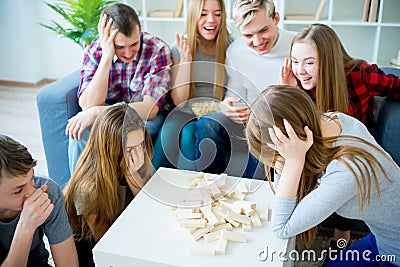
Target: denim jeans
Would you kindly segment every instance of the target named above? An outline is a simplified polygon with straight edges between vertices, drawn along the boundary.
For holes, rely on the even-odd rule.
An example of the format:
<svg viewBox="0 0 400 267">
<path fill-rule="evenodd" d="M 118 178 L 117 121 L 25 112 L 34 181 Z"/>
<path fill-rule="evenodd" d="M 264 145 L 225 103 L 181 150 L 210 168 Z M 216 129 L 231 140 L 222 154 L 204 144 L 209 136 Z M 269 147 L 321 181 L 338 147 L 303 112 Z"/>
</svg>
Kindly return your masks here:
<svg viewBox="0 0 400 267">
<path fill-rule="evenodd" d="M 329 267 L 340 266 L 356 267 L 354 266 L 367 267 L 387 267 L 398 266 L 393 263 L 388 261 L 374 261 L 379 253 L 375 237 L 373 233 L 371 233 L 366 236 L 349 247 L 343 250 L 340 255 L 330 261 L 323 266 Z M 399 262 L 396 258 L 396 264 L 399 264 Z M 328 254 L 329 257 L 329 251 Z"/>
<path fill-rule="evenodd" d="M 197 170 L 213 173 L 225 173 L 236 176 L 250 178 L 264 179 L 265 175 L 263 165 L 249 153 L 248 147 L 244 137 L 244 125 L 236 123 L 232 121 L 220 112 L 214 112 L 206 115 L 200 118 L 196 125 L 195 131 L 196 143 L 195 158 L 197 158 Z"/>
<path fill-rule="evenodd" d="M 76 140 L 72 138 L 69 138 L 68 151 L 69 165 L 71 176 L 75 168 L 78 160 L 81 154 L 86 146 L 90 133 L 91 126 L 84 131 L 80 140 Z M 160 128 L 165 118 L 165 115 L 159 114 L 152 120 L 144 121 L 146 125 L 153 140 L 156 138 Z"/>
<path fill-rule="evenodd" d="M 164 122 L 155 142 L 154 147 L 153 159 L 152 160 L 153 167 L 156 171 L 160 167 L 177 167 L 181 169 L 195 170 L 194 155 L 194 146 L 195 148 L 194 134 L 191 121 L 194 123 L 195 115 L 190 113 L 183 112 L 176 110 L 169 114 Z"/>
<path fill-rule="evenodd" d="M 178 155 L 178 168 L 180 169 L 191 170 L 196 171 L 196 160 L 197 160 L 195 152 L 196 148 L 196 144 L 195 131 L 198 120 L 196 119 L 186 124 L 182 130 L 181 134 L 180 143 L 180 152 Z"/>
</svg>

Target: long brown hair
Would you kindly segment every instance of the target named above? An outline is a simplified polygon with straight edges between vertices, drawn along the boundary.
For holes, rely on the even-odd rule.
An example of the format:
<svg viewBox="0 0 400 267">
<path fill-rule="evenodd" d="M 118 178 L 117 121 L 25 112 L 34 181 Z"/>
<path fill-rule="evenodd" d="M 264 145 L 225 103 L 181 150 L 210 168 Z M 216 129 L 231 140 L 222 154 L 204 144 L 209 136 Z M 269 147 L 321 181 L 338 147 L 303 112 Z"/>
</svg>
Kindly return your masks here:
<svg viewBox="0 0 400 267">
<path fill-rule="evenodd" d="M 318 71 L 317 75 L 316 96 L 316 102 L 318 109 L 324 112 L 333 111 L 348 113 L 349 105 L 349 96 L 346 79 L 347 74 L 351 72 L 356 67 L 360 66 L 365 61 L 358 59 L 354 59 L 347 53 L 342 44 L 335 31 L 328 26 L 323 24 L 313 24 L 303 29 L 292 39 L 291 52 L 292 53 L 293 44 L 298 43 L 310 42 L 315 49 L 317 53 Z M 299 87 L 302 88 L 300 81 L 297 80 Z"/>
<path fill-rule="evenodd" d="M 333 142 L 346 139 L 360 142 L 382 152 L 380 148 L 360 138 L 353 136 L 322 137 L 321 128 L 321 120 L 325 115 L 316 110 L 315 105 L 307 94 L 298 88 L 283 85 L 281 86 L 271 86 L 264 90 L 251 106 L 251 111 L 246 128 L 246 135 L 251 153 L 255 155 L 262 163 L 269 167 L 274 167 L 274 160 L 277 152 L 266 145 L 268 143 L 272 143 L 268 131 L 269 128 L 276 126 L 287 136 L 283 122 L 285 118 L 292 126 L 295 132 L 303 141 L 307 138 L 303 127 L 308 126 L 313 133 L 314 143 L 307 152 L 304 166 L 301 177 L 297 195 L 297 202 L 299 202 L 317 186 L 317 180 L 321 177 L 323 172 L 333 160 L 337 160 L 342 163 L 350 170 L 354 177 L 358 188 L 360 212 L 370 200 L 370 194 L 372 187 L 372 181 L 379 195 L 379 185 L 376 172 L 378 169 L 384 173 L 387 179 L 389 179 L 385 171 L 382 166 L 373 155 L 364 148 L 347 145 L 332 146 Z M 316 226 L 300 235 L 300 239 L 305 245 L 309 246 L 315 237 Z M 353 163 L 353 167 L 348 163 Z M 266 177 L 270 180 L 270 176 Z"/>
<path fill-rule="evenodd" d="M 94 123 L 87 144 L 78 161 L 74 172 L 64 191 L 65 197 L 65 205 L 70 224 L 79 237 L 85 240 L 89 240 L 93 238 L 99 240 L 115 220 L 119 214 L 118 189 L 119 182 L 127 173 L 124 154 L 126 140 L 128 132 L 143 129 L 145 137 L 145 162 L 142 168 L 139 170 L 143 178 L 149 178 L 151 174 L 151 164 L 152 150 L 151 139 L 147 129 L 144 123 L 135 110 L 125 103 L 118 103 L 102 111 Z M 91 232 L 87 221 L 89 215 L 96 215 L 96 228 L 94 233 Z M 83 204 L 82 208 L 85 213 L 78 217 L 75 202 L 78 199 L 82 200 Z"/>
<path fill-rule="evenodd" d="M 220 100 L 222 100 L 223 96 L 223 88 L 225 73 L 224 67 L 225 61 L 225 56 L 226 52 L 229 42 L 229 35 L 226 22 L 226 11 L 225 7 L 224 0 L 215 0 L 219 3 L 221 11 L 221 23 L 219 31 L 216 37 L 216 63 L 220 63 L 215 65 L 214 92 L 214 96 Z M 188 12 L 186 22 L 186 26 L 187 42 L 190 48 L 192 57 L 195 61 L 195 56 L 197 48 L 197 44 L 199 40 L 200 36 L 198 32 L 198 27 L 197 27 L 199 19 L 200 19 L 205 0 L 189 0 Z M 196 90 L 194 84 L 191 85 L 191 91 Z M 193 76 L 193 69 L 191 74 Z"/>
</svg>

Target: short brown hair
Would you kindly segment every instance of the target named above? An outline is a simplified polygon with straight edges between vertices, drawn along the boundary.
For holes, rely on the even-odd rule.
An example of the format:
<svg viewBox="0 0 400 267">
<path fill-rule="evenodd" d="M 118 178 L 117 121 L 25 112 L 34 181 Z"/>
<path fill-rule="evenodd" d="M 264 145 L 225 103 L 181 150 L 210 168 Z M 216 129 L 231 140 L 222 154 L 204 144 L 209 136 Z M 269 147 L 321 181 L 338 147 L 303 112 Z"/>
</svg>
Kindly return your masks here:
<svg viewBox="0 0 400 267">
<path fill-rule="evenodd" d="M 36 160 L 33 159 L 31 154 L 28 151 L 26 147 L 15 140 L 5 135 L 0 134 L 0 181 L 7 176 L 18 176 L 23 175 L 28 173 L 30 169 L 36 166 Z"/>
<path fill-rule="evenodd" d="M 129 6 L 125 4 L 119 3 L 115 3 L 110 5 L 102 12 L 102 16 L 107 14 L 107 18 L 106 23 L 110 18 L 113 19 L 112 29 L 116 28 L 123 34 L 129 38 L 135 30 L 138 25 L 140 32 L 141 26 L 140 21 L 137 14 L 134 9 Z"/>
</svg>

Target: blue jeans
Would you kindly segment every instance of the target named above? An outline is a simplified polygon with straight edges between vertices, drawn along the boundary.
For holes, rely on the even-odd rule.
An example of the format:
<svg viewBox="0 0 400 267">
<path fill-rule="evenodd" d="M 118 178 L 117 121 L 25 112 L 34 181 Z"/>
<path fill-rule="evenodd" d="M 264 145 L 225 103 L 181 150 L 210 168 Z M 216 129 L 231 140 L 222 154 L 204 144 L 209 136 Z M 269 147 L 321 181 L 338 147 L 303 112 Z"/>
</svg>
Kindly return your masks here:
<svg viewBox="0 0 400 267">
<path fill-rule="evenodd" d="M 197 120 L 195 120 L 196 116 L 190 113 L 182 112 L 178 110 L 175 110 L 169 114 L 164 122 L 155 142 L 154 149 L 154 153 L 152 161 L 153 167 L 156 171 L 160 167 L 177 167 L 181 169 L 195 170 L 194 155 L 194 151 L 195 143 L 193 127 Z"/>
<path fill-rule="evenodd" d="M 78 160 L 81 154 L 86 146 L 90 133 L 91 126 L 84 131 L 80 140 L 76 140 L 72 138 L 69 138 L 68 151 L 69 165 L 71 176 L 75 168 Z M 144 122 L 148 129 L 151 137 L 154 140 L 156 137 L 162 124 L 165 119 L 165 115 L 159 114 L 152 120 L 144 121 Z"/>
<path fill-rule="evenodd" d="M 244 139 L 244 125 L 236 123 L 232 121 L 220 112 L 214 112 L 206 115 L 200 118 L 196 125 L 195 131 L 196 143 L 195 158 L 197 158 L 197 170 L 213 173 L 225 173 L 236 176 L 241 177 L 263 179 L 265 178 L 265 173 L 263 165 L 255 158 L 250 153 L 246 142 Z"/>
<path fill-rule="evenodd" d="M 377 246 L 375 237 L 372 232 L 348 248 L 342 251 L 340 255 L 335 259 L 333 259 L 323 266 L 329 267 L 342 266 L 354 267 L 352 266 L 369 267 L 388 267 L 397 266 L 392 263 L 388 261 L 375 261 L 376 257 L 379 253 Z M 398 259 L 396 264 L 400 264 Z"/>
<path fill-rule="evenodd" d="M 186 124 L 182 130 L 181 134 L 180 145 L 181 151 L 178 155 L 178 168 L 180 169 L 191 170 L 196 171 L 196 161 L 197 159 L 195 154 L 196 146 L 195 130 L 198 120 L 194 120 Z"/>
</svg>

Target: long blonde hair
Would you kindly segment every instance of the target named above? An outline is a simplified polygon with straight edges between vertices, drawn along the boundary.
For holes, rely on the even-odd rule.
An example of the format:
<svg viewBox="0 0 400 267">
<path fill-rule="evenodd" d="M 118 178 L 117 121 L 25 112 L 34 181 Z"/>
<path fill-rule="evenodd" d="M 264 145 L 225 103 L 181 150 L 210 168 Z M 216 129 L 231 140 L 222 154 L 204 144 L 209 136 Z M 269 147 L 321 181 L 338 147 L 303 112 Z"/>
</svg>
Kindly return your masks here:
<svg viewBox="0 0 400 267">
<path fill-rule="evenodd" d="M 226 52 L 229 42 L 229 35 L 226 22 L 226 11 L 225 7 L 224 0 L 215 0 L 219 3 L 221 11 L 221 23 L 219 31 L 216 37 L 216 63 L 220 63 L 215 65 L 214 92 L 214 96 L 220 100 L 222 100 L 223 96 L 223 89 L 225 74 L 224 66 L 225 62 L 225 56 Z M 188 12 L 186 22 L 186 26 L 187 42 L 190 48 L 192 57 L 195 61 L 195 56 L 197 48 L 197 44 L 200 37 L 197 26 L 201 15 L 205 0 L 189 0 Z M 191 84 L 191 91 L 197 90 L 194 85 L 195 84 Z M 193 69 L 191 74 L 193 76 Z"/>
<path fill-rule="evenodd" d="M 87 240 L 95 239 L 99 240 L 119 215 L 118 188 L 119 182 L 127 173 L 124 154 L 126 143 L 127 134 L 132 131 L 143 129 L 145 137 L 145 162 L 142 168 L 139 170 L 143 178 L 149 178 L 151 174 L 151 166 L 152 148 L 151 139 L 147 129 L 144 123 L 135 110 L 125 103 L 118 103 L 101 112 L 93 125 L 87 144 L 78 161 L 74 172 L 64 191 L 65 197 L 65 205 L 70 223 L 77 237 Z M 96 228 L 94 233 L 92 233 L 87 222 L 89 215 L 96 215 Z M 78 217 L 75 202 L 77 198 L 83 200 L 83 206 L 84 214 Z"/>
<path fill-rule="evenodd" d="M 337 160 L 342 163 L 350 170 L 354 177 L 358 188 L 359 202 L 361 212 L 365 205 L 370 203 L 370 195 L 373 183 L 379 195 L 379 185 L 376 170 L 380 170 L 385 174 L 386 178 L 390 181 L 385 171 L 382 166 L 373 155 L 364 148 L 347 145 L 332 146 L 333 142 L 346 139 L 360 142 L 380 151 L 385 155 L 380 148 L 360 138 L 353 136 L 322 137 L 321 130 L 321 119 L 324 115 L 315 109 L 315 105 L 307 94 L 298 88 L 290 86 L 281 85 L 283 86 L 271 86 L 264 90 L 251 106 L 251 111 L 246 128 L 246 135 L 251 153 L 255 155 L 265 166 L 274 167 L 274 160 L 277 156 L 277 152 L 265 145 L 272 142 L 268 132 L 269 128 L 276 126 L 287 136 L 283 122 L 285 118 L 292 126 L 295 132 L 303 141 L 307 138 L 303 127 L 308 126 L 313 133 L 314 143 L 307 152 L 304 166 L 301 177 L 297 195 L 297 202 L 299 202 L 317 186 L 317 180 L 321 177 L 323 172 L 333 160 Z M 316 227 L 300 234 L 300 239 L 305 245 L 309 246 L 315 237 Z M 353 163 L 353 168 L 349 163 Z M 269 174 L 267 177 L 270 180 Z"/>
<path fill-rule="evenodd" d="M 323 24 L 313 24 L 303 29 L 293 38 L 291 48 L 292 55 L 292 48 L 294 43 L 302 43 L 310 41 L 317 53 L 318 71 L 317 75 L 316 96 L 316 102 L 318 109 L 324 112 L 335 111 L 348 114 L 349 108 L 349 94 L 346 79 L 347 74 L 352 71 L 355 67 L 359 66 L 365 61 L 351 58 L 344 48 L 335 31 L 328 26 Z M 302 87 L 300 82 L 296 77 L 300 89 Z"/>
</svg>

